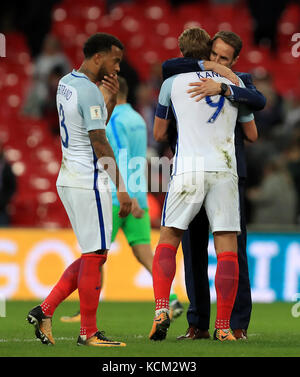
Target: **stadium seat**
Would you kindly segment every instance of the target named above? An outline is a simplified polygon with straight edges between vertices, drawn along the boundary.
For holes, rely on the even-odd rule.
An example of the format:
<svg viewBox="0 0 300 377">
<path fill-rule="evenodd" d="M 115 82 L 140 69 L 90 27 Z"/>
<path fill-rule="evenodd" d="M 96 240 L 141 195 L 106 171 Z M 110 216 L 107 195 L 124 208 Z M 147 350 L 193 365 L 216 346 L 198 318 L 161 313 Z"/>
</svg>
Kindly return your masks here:
<svg viewBox="0 0 300 377">
<path fill-rule="evenodd" d="M 26 195 L 22 195 L 18 192 L 11 204 L 11 217 L 13 226 L 32 227 L 38 226 L 38 215 L 37 217 L 38 209 L 38 203 L 36 199 L 35 195 L 31 194 Z"/>
</svg>

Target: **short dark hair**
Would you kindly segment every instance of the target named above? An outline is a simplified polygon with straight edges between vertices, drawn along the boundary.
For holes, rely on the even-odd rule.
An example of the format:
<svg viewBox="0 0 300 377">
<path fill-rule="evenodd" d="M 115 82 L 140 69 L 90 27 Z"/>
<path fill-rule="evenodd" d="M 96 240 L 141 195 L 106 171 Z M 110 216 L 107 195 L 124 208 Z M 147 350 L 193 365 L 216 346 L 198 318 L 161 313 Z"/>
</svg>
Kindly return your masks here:
<svg viewBox="0 0 300 377">
<path fill-rule="evenodd" d="M 210 53 L 210 36 L 205 30 L 198 27 L 187 28 L 178 38 L 179 46 L 180 50 L 184 57 L 188 57 L 191 58 L 208 60 Z"/>
<path fill-rule="evenodd" d="M 88 38 L 84 45 L 83 50 L 84 55 L 86 59 L 90 58 L 95 54 L 99 52 L 106 52 L 110 51 L 113 45 L 121 49 L 123 51 L 124 47 L 120 40 L 116 37 L 110 34 L 104 33 L 97 33 Z"/>
<path fill-rule="evenodd" d="M 127 98 L 128 94 L 128 87 L 126 79 L 121 76 L 118 76 L 119 88 L 119 94 L 122 95 L 122 96 Z"/>
<path fill-rule="evenodd" d="M 234 48 L 234 58 L 235 58 L 239 55 L 243 45 L 242 42 L 241 38 L 235 33 L 231 31 L 220 31 L 216 33 L 212 39 L 211 44 L 213 44 L 215 40 L 219 38 L 229 45 Z"/>
</svg>

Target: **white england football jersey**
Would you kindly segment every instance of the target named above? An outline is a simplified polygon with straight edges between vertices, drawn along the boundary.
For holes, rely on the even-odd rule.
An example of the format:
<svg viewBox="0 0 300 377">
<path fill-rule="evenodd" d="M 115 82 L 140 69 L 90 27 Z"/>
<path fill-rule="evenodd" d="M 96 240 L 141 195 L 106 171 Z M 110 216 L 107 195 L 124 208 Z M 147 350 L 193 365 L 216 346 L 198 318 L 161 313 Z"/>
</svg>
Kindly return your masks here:
<svg viewBox="0 0 300 377">
<path fill-rule="evenodd" d="M 99 129 L 105 129 L 107 115 L 107 111 L 103 96 L 98 87 L 85 75 L 74 70 L 61 79 L 58 86 L 56 99 L 60 125 L 60 129 L 62 148 L 62 162 L 57 181 L 57 186 L 65 186 L 92 189 L 96 187 L 98 174 L 102 171 L 101 166 L 97 162 L 97 158 L 93 150 L 89 136 L 88 131 Z"/>
<path fill-rule="evenodd" d="M 216 73 L 211 71 L 206 71 L 202 72 L 195 72 L 185 73 L 173 76 L 164 81 L 160 91 L 156 115 L 161 118 L 165 119 L 169 118 L 172 110 L 176 118 L 178 137 L 174 159 L 172 176 L 186 172 L 195 171 L 229 171 L 237 175 L 236 166 L 236 161 L 234 141 L 234 134 L 237 118 L 241 122 L 248 122 L 254 118 L 252 113 L 243 105 L 239 105 L 230 101 L 223 96 L 208 96 L 198 102 L 186 92 L 191 88 L 188 83 L 199 81 L 200 78 L 211 78 L 218 82 L 223 82 L 230 85 L 230 81 Z M 240 79 L 241 86 L 245 86 Z"/>
</svg>

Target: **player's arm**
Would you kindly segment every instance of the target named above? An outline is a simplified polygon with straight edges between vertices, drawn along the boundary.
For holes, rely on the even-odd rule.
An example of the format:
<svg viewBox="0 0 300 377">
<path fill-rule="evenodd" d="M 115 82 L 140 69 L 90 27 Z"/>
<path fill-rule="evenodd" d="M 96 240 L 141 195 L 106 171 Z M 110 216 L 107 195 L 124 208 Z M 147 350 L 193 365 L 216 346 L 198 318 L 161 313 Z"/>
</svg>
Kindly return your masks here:
<svg viewBox="0 0 300 377">
<path fill-rule="evenodd" d="M 256 125 L 253 114 L 246 105 L 240 105 L 239 108 L 238 117 L 238 121 L 241 122 L 242 127 L 246 139 L 251 142 L 255 142 L 258 138 L 258 134 Z"/>
<path fill-rule="evenodd" d="M 229 68 L 213 61 L 210 61 L 204 60 L 199 62 L 199 64 L 202 68 L 202 70 L 206 70 L 213 71 L 228 79 L 229 80 L 237 86 L 239 86 L 239 79 L 237 75 Z"/>
<path fill-rule="evenodd" d="M 170 59 L 164 62 L 162 66 L 163 79 L 166 79 L 176 74 L 191 72 L 200 71 L 210 70 L 215 72 L 226 78 L 238 86 L 239 82 L 237 75 L 229 68 L 213 61 L 199 60 L 191 58 L 187 58 L 178 58 Z"/>
<path fill-rule="evenodd" d="M 105 129 L 96 129 L 89 131 L 89 135 L 94 152 L 98 160 L 103 162 L 103 166 L 106 170 L 117 189 L 118 190 L 127 191 L 122 177 L 119 170 L 114 153 L 107 139 Z M 108 166 L 110 162 L 112 166 Z"/>
<path fill-rule="evenodd" d="M 248 74 L 242 74 L 240 77 L 240 86 L 228 85 L 226 92 L 222 93 L 221 83 L 219 83 L 212 79 L 201 79 L 201 81 L 194 83 L 190 83 L 191 89 L 187 92 L 190 93 L 192 98 L 195 98 L 197 102 L 203 98 L 207 96 L 211 96 L 218 95 L 222 94 L 230 100 L 234 102 L 246 104 L 252 111 L 258 111 L 263 109 L 265 105 L 266 101 L 265 97 L 255 87 L 252 82 L 251 76 Z"/>
<path fill-rule="evenodd" d="M 89 131 L 89 135 L 94 152 L 98 160 L 103 161 L 102 165 L 107 172 L 117 189 L 117 196 L 120 203 L 119 217 L 126 217 L 130 213 L 131 209 L 131 200 L 126 190 L 126 186 L 125 185 L 117 164 L 115 158 L 113 151 L 107 139 L 105 129 L 96 129 Z M 111 166 L 107 165 L 111 164 Z"/>
<path fill-rule="evenodd" d="M 260 111 L 265 107 L 266 103 L 266 99 L 264 95 L 259 91 L 256 88 L 252 81 L 251 75 L 247 73 L 245 73 L 238 75 L 244 84 L 244 86 L 240 86 L 238 87 L 234 85 L 230 85 L 231 94 L 230 99 L 238 103 L 243 103 L 249 107 L 253 111 Z"/>
<path fill-rule="evenodd" d="M 137 199 L 136 198 L 132 198 L 132 207 L 131 214 L 136 218 L 142 218 L 144 216 L 145 212 L 140 206 Z"/>
<path fill-rule="evenodd" d="M 266 102 L 266 98 L 255 87 L 252 82 L 251 75 L 249 74 L 241 74 L 240 76 L 245 85 L 245 87 L 230 85 L 224 95 L 233 101 L 240 103 L 245 103 L 253 111 L 258 111 L 264 109 Z M 164 80 L 176 74 L 182 73 L 193 72 L 200 70 L 200 71 L 211 68 L 212 70 L 214 62 L 204 61 L 200 61 L 196 59 L 179 57 L 181 58 L 168 59 L 162 64 L 162 71 Z M 213 80 L 211 79 L 203 79 L 203 81 L 197 82 L 195 87 L 190 92 L 193 97 L 201 96 L 195 99 L 198 101 L 207 96 L 217 95 L 221 93 L 221 85 Z M 218 67 L 222 70 L 222 65 Z"/>
<path fill-rule="evenodd" d="M 250 121 L 242 123 L 242 126 L 244 134 L 246 139 L 251 142 L 255 142 L 256 141 L 258 137 L 258 133 L 255 121 L 254 119 Z"/>
<path fill-rule="evenodd" d="M 201 70 L 201 68 L 199 65 L 199 61 L 195 59 L 182 57 L 178 57 L 180 58 L 175 58 L 167 60 L 162 64 L 162 72 L 163 80 L 165 80 L 170 77 L 177 74 L 191 72 L 195 72 Z"/>
<path fill-rule="evenodd" d="M 113 166 L 106 166 L 106 170 L 110 177 L 116 185 L 118 197 L 120 204 L 120 211 L 119 213 L 120 217 L 125 217 L 130 213 L 131 207 L 131 201 L 127 192 L 122 178 L 119 172 L 112 149 L 106 137 L 105 127 L 105 108 L 104 99 L 97 87 L 88 84 L 78 92 L 78 110 L 83 119 L 83 123 L 88 133 L 92 147 L 97 159 L 106 158 L 106 164 L 108 161 L 113 165 L 114 169 L 109 169 Z"/>
<path fill-rule="evenodd" d="M 161 142 L 168 141 L 168 128 L 170 121 L 170 119 L 164 119 L 157 116 L 155 116 L 154 123 L 153 134 L 154 138 L 157 142 Z"/>
<path fill-rule="evenodd" d="M 207 96 L 220 95 L 226 96 L 230 96 L 232 94 L 229 84 L 224 92 L 222 88 L 222 83 L 214 81 L 213 79 L 201 78 L 200 81 L 188 83 L 191 88 L 187 91 L 192 97 L 196 97 L 196 103 Z M 200 61 L 204 71 L 205 70 L 210 70 L 215 72 L 226 78 L 232 82 L 237 86 L 239 86 L 240 82 L 238 77 L 232 70 L 227 67 L 212 61 Z"/>
<path fill-rule="evenodd" d="M 191 98 L 195 98 L 196 102 L 198 102 L 207 96 L 221 95 L 228 96 L 231 94 L 231 93 L 229 85 L 227 89 L 222 95 L 222 89 L 221 84 L 223 84 L 212 79 L 201 78 L 199 82 L 193 82 L 188 85 L 192 87 L 186 92 L 189 93 Z"/>
<path fill-rule="evenodd" d="M 154 121 L 153 134 L 155 141 L 161 142 L 168 141 L 168 128 L 170 123 L 173 116 L 173 113 L 171 109 L 171 93 L 173 78 L 168 78 L 170 79 L 165 80 L 162 85 L 160 91 L 158 99 L 158 103 L 156 109 L 155 117 Z"/>
</svg>

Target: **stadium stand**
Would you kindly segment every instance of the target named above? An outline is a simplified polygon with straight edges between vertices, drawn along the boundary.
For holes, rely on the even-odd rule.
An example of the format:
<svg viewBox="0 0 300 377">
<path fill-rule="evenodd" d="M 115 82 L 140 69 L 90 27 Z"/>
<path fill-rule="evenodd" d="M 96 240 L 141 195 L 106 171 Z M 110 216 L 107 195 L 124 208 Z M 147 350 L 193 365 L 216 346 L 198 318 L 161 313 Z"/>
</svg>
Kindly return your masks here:
<svg viewBox="0 0 300 377">
<path fill-rule="evenodd" d="M 291 95 L 293 90 L 300 86 L 300 61 L 291 55 L 291 35 L 300 30 L 300 6 L 293 2 L 286 8 L 278 24 L 278 51 L 276 57 L 265 47 L 256 46 L 253 42 L 252 28 L 252 18 L 244 0 L 234 5 L 215 5 L 208 1 L 197 3 L 184 3 L 174 9 L 167 0 L 136 1 L 116 3 L 108 12 L 105 0 L 65 0 L 57 3 L 53 9 L 51 33 L 58 38 L 66 55 L 74 67 L 78 67 L 82 60 L 82 45 L 88 36 L 98 31 L 112 33 L 121 39 L 126 48 L 126 59 L 136 70 L 142 82 L 148 81 L 152 64 L 180 55 L 177 45 L 177 38 L 184 28 L 194 25 L 202 26 L 212 35 L 220 29 L 231 29 L 241 36 L 244 42 L 244 49 L 235 70 L 248 72 L 259 66 L 264 68 L 273 76 L 275 89 L 283 96 Z M 33 62 L 25 37 L 19 32 L 6 32 L 6 58 L 1 58 L 0 73 L 0 136 L 8 158 L 18 179 L 18 190 L 11 205 L 12 226 L 66 227 L 70 225 L 56 192 L 55 182 L 60 164 L 61 153 L 59 139 L 52 134 L 45 119 L 34 118 L 23 115 L 21 110 L 24 98 L 32 80 Z"/>
</svg>

